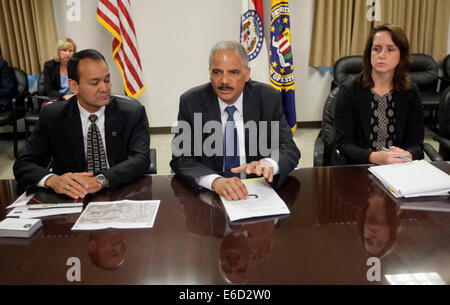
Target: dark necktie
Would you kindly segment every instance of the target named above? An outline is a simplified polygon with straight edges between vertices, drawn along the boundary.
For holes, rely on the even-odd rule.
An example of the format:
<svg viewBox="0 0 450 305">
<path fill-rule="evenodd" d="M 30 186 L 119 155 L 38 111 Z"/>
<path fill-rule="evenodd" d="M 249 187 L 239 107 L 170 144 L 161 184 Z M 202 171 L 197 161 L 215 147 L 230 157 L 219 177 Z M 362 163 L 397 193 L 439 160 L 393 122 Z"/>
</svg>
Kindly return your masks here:
<svg viewBox="0 0 450 305">
<path fill-rule="evenodd" d="M 88 167 L 87 168 L 88 172 L 93 172 L 94 174 L 101 170 L 107 169 L 106 157 L 103 143 L 99 129 L 95 123 L 98 119 L 95 114 L 92 114 L 88 117 L 91 124 L 88 130 L 87 141 L 87 163 Z"/>
<path fill-rule="evenodd" d="M 237 110 L 235 106 L 229 106 L 224 109 L 228 114 L 228 119 L 226 123 L 224 137 L 224 169 L 225 175 L 232 176 L 239 176 L 239 174 L 231 174 L 229 173 L 231 169 L 240 166 L 240 160 L 238 146 L 238 138 L 236 126 L 233 116 L 234 112 Z"/>
</svg>

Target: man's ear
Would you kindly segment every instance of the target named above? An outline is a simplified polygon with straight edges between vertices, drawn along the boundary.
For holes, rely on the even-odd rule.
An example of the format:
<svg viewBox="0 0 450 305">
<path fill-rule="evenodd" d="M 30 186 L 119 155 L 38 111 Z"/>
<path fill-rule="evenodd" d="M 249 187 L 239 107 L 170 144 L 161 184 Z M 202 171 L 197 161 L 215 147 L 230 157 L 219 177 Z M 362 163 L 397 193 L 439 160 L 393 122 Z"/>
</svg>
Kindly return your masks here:
<svg viewBox="0 0 450 305">
<path fill-rule="evenodd" d="M 76 81 L 72 79 L 68 79 L 68 84 L 70 89 L 72 93 L 76 95 L 77 94 L 78 94 L 79 89 L 79 85 Z"/>
<path fill-rule="evenodd" d="M 251 70 L 250 66 L 249 68 L 248 66 L 246 73 L 246 82 L 248 82 L 250 78 Z"/>
</svg>

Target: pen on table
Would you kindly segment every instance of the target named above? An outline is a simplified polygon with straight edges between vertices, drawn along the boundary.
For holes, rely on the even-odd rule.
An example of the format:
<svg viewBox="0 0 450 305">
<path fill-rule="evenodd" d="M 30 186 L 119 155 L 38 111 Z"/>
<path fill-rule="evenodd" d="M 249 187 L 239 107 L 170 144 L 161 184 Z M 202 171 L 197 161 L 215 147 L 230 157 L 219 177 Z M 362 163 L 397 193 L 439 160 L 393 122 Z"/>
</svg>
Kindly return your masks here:
<svg viewBox="0 0 450 305">
<path fill-rule="evenodd" d="M 253 198 L 257 199 L 258 197 L 258 195 L 256 194 L 248 194 L 248 198 Z"/>
<path fill-rule="evenodd" d="M 408 162 L 412 162 L 412 160 L 406 157 L 399 157 L 402 159 Z M 383 147 L 382 150 L 385 151 L 390 152 L 390 150 L 386 148 Z"/>
</svg>

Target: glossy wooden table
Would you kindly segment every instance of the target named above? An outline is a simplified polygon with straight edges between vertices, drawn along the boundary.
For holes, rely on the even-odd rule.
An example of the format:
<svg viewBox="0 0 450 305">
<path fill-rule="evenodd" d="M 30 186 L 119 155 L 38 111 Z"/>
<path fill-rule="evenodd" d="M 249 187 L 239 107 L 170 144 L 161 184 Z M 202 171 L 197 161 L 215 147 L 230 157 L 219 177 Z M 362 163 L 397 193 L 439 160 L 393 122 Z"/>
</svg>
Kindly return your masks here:
<svg viewBox="0 0 450 305">
<path fill-rule="evenodd" d="M 294 171 L 278 192 L 291 209 L 290 216 L 280 219 L 267 219 L 256 222 L 229 225 L 216 197 L 209 193 L 196 194 L 171 175 L 158 175 L 145 177 L 130 185 L 113 192 L 103 192 L 91 197 L 92 201 L 131 199 L 160 199 L 161 203 L 153 230 L 112 230 L 92 232 L 74 232 L 70 230 L 79 215 L 74 215 L 43 219 L 44 226 L 30 239 L 0 238 L 0 284 L 224 284 L 228 283 L 271 284 L 388 284 L 385 274 L 437 273 L 444 283 L 450 284 L 450 213 L 399 210 L 395 201 L 380 188 L 364 166 L 345 167 L 304 168 Z M 0 181 L 1 219 L 6 215 L 5 208 L 20 195 L 14 180 Z M 81 266 L 81 282 L 68 282 L 68 258 L 79 258 Z M 372 264 L 367 265 L 369 257 L 379 257 L 381 264 L 381 281 L 368 281 L 367 273 L 373 274 Z M 450 164 L 440 162 L 438 167 L 450 173 Z M 439 200 L 450 201 L 446 196 Z"/>
</svg>

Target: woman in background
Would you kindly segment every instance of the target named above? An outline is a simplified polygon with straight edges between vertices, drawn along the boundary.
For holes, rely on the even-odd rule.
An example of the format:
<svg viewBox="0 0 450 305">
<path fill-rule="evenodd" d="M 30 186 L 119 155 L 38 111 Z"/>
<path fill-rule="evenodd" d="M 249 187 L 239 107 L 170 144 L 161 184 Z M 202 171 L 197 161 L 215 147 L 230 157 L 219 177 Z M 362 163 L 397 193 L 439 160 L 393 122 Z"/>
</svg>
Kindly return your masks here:
<svg viewBox="0 0 450 305">
<path fill-rule="evenodd" d="M 335 117 L 336 135 L 336 147 L 333 158 L 337 162 L 343 156 L 347 164 L 388 164 L 406 162 L 413 159 L 423 159 L 423 146 L 424 130 L 422 106 L 417 87 L 411 83 L 407 73 L 410 62 L 409 44 L 406 35 L 400 27 L 388 24 L 373 28 L 368 38 L 363 56 L 363 64 L 361 76 L 345 83 L 340 88 L 336 103 Z"/>
<path fill-rule="evenodd" d="M 75 42 L 69 38 L 61 38 L 57 43 L 55 58 L 44 63 L 44 84 L 45 92 L 42 93 L 47 96 L 52 97 L 57 101 L 66 100 L 73 96 L 73 95 L 68 86 L 68 80 L 67 65 L 68 61 L 77 50 Z M 43 103 L 44 106 L 54 101 L 48 101 Z"/>
</svg>

